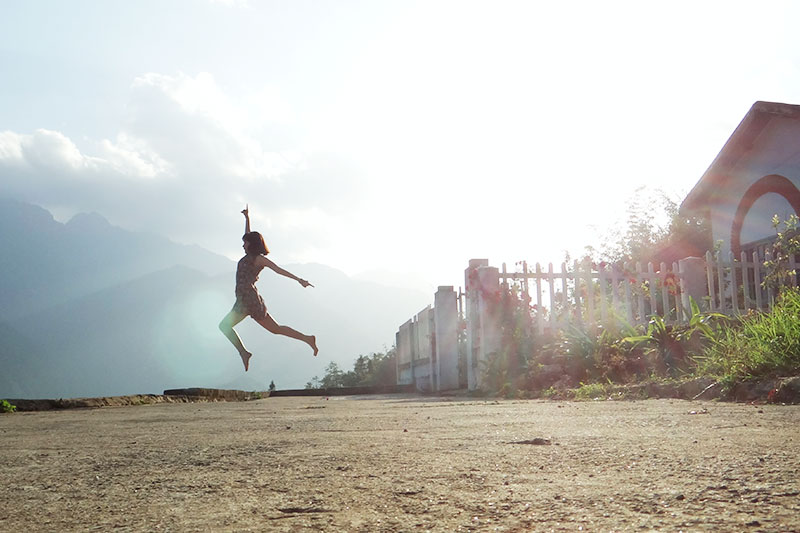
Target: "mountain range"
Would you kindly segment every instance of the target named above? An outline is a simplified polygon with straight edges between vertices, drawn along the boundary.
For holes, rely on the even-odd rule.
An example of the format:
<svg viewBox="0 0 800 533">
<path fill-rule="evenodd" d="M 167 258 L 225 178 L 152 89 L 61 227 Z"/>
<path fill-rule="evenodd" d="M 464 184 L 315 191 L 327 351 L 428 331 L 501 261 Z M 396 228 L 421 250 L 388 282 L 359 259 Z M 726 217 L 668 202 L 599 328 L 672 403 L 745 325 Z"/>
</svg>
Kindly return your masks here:
<svg viewBox="0 0 800 533">
<path fill-rule="evenodd" d="M 381 351 L 392 345 L 397 327 L 432 300 L 432 294 L 353 279 L 338 270 L 319 264 L 280 265 L 315 284 L 314 288 L 303 289 L 296 282 L 263 270 L 258 286 L 272 316 L 280 323 L 317 336 L 320 353 L 315 359 L 306 344 L 269 333 L 249 318 L 236 327 L 246 346 L 254 353 L 248 373 L 244 372 L 238 355 L 216 326 L 234 302 L 235 261 L 201 248 L 174 243 L 159 235 L 132 232 L 113 226 L 98 214 L 80 214 L 63 224 L 41 207 L 9 199 L 0 200 L 0 388 L 0 398 L 49 398 L 154 393 L 170 388 L 201 387 L 265 390 L 271 380 L 280 388 L 299 388 L 315 376 L 322 376 L 330 361 L 347 370 L 358 355 Z"/>
</svg>

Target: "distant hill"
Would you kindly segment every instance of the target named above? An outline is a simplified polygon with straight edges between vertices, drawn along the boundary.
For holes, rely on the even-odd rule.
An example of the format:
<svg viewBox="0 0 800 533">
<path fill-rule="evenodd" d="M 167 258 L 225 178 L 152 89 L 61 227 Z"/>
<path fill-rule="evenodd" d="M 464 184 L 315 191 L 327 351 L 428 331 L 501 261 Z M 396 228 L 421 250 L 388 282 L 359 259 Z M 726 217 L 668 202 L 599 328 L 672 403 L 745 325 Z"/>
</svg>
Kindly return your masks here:
<svg viewBox="0 0 800 533">
<path fill-rule="evenodd" d="M 28 398 L 36 396 L 36 391 L 45 391 L 54 389 L 55 382 L 51 381 L 51 377 L 42 372 L 46 364 L 46 359 L 43 354 L 42 349 L 35 341 L 27 337 L 7 324 L 0 323 L 0 397 L 9 398 Z"/>
<path fill-rule="evenodd" d="M 56 221 L 48 211 L 40 207 L 8 199 L 0 199 L 0 316 L 0 320 L 21 316 L 178 264 L 186 265 L 209 274 L 223 273 L 233 268 L 233 261 L 196 246 L 179 245 L 157 235 L 130 232 L 111 225 L 98 214 L 78 214 L 65 224 Z"/>
<path fill-rule="evenodd" d="M 166 388 L 184 386 L 183 377 L 195 380 L 213 377 L 219 366 L 207 360 L 213 332 L 220 335 L 212 318 L 208 316 L 209 328 L 198 327 L 196 316 L 211 315 L 212 311 L 201 299 L 205 296 L 214 299 L 214 288 L 207 275 L 181 266 L 176 266 L 50 308 L 12 322 L 9 326 L 26 338 L 35 338 L 40 354 L 38 367 L 33 370 L 44 386 L 34 382 L 25 384 L 29 394 L 38 397 L 66 397 L 144 393 L 160 393 Z M 25 366 L 30 378 L 31 364 Z"/>
<path fill-rule="evenodd" d="M 233 303 L 235 263 L 199 248 L 188 253 L 187 248 L 156 236 L 145 236 L 115 228 L 96 215 L 80 216 L 64 226 L 53 220 L 46 211 L 19 203 L 17 216 L 0 224 L 0 240 L 13 243 L 17 254 L 3 254 L 0 269 L 0 299 L 5 309 L 9 294 L 21 302 L 28 298 L 35 302 L 25 314 L 20 303 L 0 321 L 0 397 L 66 397 L 147 393 L 159 393 L 168 388 L 207 387 L 266 389 L 271 380 L 280 388 L 300 388 L 315 375 L 321 377 L 331 360 L 348 369 L 356 357 L 392 346 L 397 327 L 432 300 L 433 295 L 353 280 L 341 272 L 319 264 L 281 265 L 316 285 L 305 290 L 293 281 L 264 270 L 258 285 L 275 320 L 317 337 L 321 355 L 315 359 L 304 343 L 270 334 L 249 318 L 236 328 L 253 355 L 250 372 L 244 373 L 237 353 L 216 327 Z M 53 252 L 22 244 L 29 226 L 37 241 L 48 233 L 68 236 L 76 246 L 60 246 Z M 137 249 L 150 256 L 139 258 L 134 269 L 116 257 L 104 261 L 99 258 L 109 250 Z M 50 299 L 55 283 L 36 283 L 57 272 L 66 288 Z M 93 239 L 109 244 L 99 251 L 85 245 Z M 10 237 L 5 233 L 10 226 L 21 232 Z M 93 253 L 94 261 L 76 255 Z M 191 267 L 182 261 L 191 255 Z M 26 268 L 34 255 L 33 268 Z"/>
</svg>

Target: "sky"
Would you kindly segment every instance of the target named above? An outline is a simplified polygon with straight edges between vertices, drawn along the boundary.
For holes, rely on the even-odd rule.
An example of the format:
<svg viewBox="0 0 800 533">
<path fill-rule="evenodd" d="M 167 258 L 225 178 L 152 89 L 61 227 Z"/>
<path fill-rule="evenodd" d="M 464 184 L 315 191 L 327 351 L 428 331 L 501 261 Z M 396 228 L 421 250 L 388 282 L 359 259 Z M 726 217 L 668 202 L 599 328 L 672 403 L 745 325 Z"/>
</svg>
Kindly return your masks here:
<svg viewBox="0 0 800 533">
<path fill-rule="evenodd" d="M 677 202 L 694 186 L 753 103 L 759 100 L 800 104 L 800 48 L 794 21 L 800 20 L 800 4 L 789 2 L 674 2 L 388 1 L 139 0 L 135 2 L 7 0 L 0 3 L 0 195 L 44 206 L 63 222 L 78 212 L 96 212 L 125 229 L 159 233 L 181 243 L 196 244 L 234 259 L 241 255 L 242 207 L 249 204 L 253 228 L 262 232 L 277 264 L 320 262 L 355 276 L 365 272 L 436 285 L 461 285 L 469 258 L 489 258 L 490 264 L 559 261 L 602 239 L 624 216 L 625 207 L 640 186 L 660 190 Z"/>
</svg>

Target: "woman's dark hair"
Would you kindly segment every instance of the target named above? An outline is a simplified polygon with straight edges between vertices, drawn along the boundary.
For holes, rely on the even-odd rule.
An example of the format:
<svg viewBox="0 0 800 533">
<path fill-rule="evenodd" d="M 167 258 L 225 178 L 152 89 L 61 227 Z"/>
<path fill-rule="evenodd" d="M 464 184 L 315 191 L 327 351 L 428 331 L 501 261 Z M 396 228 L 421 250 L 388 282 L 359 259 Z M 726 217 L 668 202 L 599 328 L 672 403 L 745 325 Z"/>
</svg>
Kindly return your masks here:
<svg viewBox="0 0 800 533">
<path fill-rule="evenodd" d="M 269 253 L 268 249 L 261 234 L 257 231 L 253 231 L 246 234 L 241 238 L 249 243 L 249 252 L 257 254 L 264 254 L 265 255 Z"/>
</svg>

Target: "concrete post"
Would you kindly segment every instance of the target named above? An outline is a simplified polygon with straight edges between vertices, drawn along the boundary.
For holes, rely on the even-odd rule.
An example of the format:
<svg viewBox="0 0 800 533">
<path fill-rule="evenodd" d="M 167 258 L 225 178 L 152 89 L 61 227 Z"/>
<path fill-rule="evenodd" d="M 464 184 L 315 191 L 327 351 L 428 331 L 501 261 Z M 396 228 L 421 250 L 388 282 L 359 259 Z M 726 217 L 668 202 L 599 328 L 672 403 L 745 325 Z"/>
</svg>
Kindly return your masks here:
<svg viewBox="0 0 800 533">
<path fill-rule="evenodd" d="M 477 268 L 488 266 L 488 259 L 470 259 L 468 268 L 465 271 L 465 288 L 466 298 L 465 313 L 466 327 L 467 355 L 467 368 L 468 390 L 476 390 L 478 387 L 477 381 L 479 372 L 478 365 L 478 353 L 480 342 L 479 332 L 480 326 L 480 316 L 478 310 L 478 302 L 479 286 Z"/>
<path fill-rule="evenodd" d="M 413 377 L 412 343 L 413 339 L 412 334 L 412 320 L 408 320 L 400 327 L 396 337 L 396 348 L 397 384 L 410 384 L 414 382 Z"/>
<path fill-rule="evenodd" d="M 400 330 L 398 330 L 395 335 L 395 362 L 396 380 L 396 384 L 403 384 L 402 376 L 401 363 L 402 339 Z"/>
<path fill-rule="evenodd" d="M 488 360 L 489 355 L 499 350 L 501 346 L 501 341 L 499 317 L 497 311 L 497 305 L 500 293 L 499 270 L 495 267 L 484 266 L 477 269 L 479 282 L 478 309 L 480 320 L 480 326 L 479 330 L 480 344 L 478 352 L 478 363 L 476 368 L 477 376 L 476 384 L 478 389 L 482 387 L 483 364 Z"/>
<path fill-rule="evenodd" d="M 444 390 L 457 389 L 459 385 L 458 362 L 458 321 L 457 296 L 452 286 L 439 286 L 434 298 L 435 349 L 436 353 L 436 374 L 438 378 L 437 390 Z"/>
<path fill-rule="evenodd" d="M 418 330 L 416 316 L 414 316 L 410 321 L 410 332 L 409 337 L 410 341 L 411 375 L 411 381 L 416 387 L 417 378 L 416 365 L 419 357 L 418 348 L 419 344 L 418 339 Z"/>
<path fill-rule="evenodd" d="M 414 333 L 415 337 L 415 350 L 414 379 L 418 390 L 427 392 L 435 390 L 436 377 L 434 371 L 434 352 L 433 348 L 434 336 L 434 325 L 433 312 L 430 305 L 417 314 L 414 321 L 415 329 Z"/>
<path fill-rule="evenodd" d="M 684 309 L 690 310 L 690 297 L 693 298 L 701 310 L 708 311 L 708 305 L 707 300 L 708 292 L 706 270 L 706 263 L 703 258 L 695 257 L 688 257 L 678 261 L 681 287 L 681 304 Z"/>
</svg>

